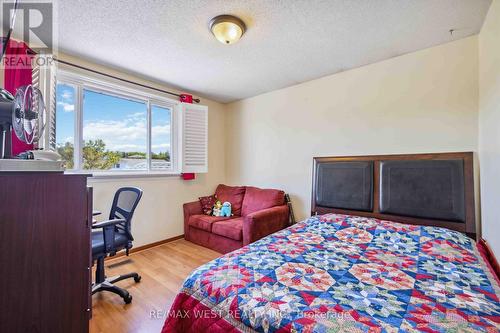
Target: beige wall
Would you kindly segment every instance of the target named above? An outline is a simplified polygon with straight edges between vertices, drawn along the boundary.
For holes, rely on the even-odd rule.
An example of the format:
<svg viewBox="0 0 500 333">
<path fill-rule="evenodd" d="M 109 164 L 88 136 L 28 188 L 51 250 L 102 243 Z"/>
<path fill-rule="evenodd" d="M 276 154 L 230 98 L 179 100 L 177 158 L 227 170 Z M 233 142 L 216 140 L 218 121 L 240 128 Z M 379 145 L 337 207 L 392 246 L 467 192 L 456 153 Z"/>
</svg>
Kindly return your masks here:
<svg viewBox="0 0 500 333">
<path fill-rule="evenodd" d="M 228 183 L 281 188 L 290 193 L 298 219 L 309 215 L 313 156 L 320 156 L 459 151 L 477 151 L 478 95 L 478 40 L 476 36 L 461 40 L 308 82 L 233 103 L 228 106 L 226 167 Z"/>
<path fill-rule="evenodd" d="M 494 243 L 500 227 L 495 228 L 499 215 L 500 179 L 495 172 L 500 168 L 500 111 L 499 23 L 500 19 L 499 0 L 494 1 L 480 37 L 472 37 L 315 80 L 226 105 L 202 98 L 202 104 L 209 105 L 209 174 L 198 174 L 195 181 L 181 181 L 179 177 L 123 178 L 89 180 L 94 189 L 95 208 L 107 212 L 116 189 L 127 184 L 144 188 L 144 197 L 137 211 L 133 231 L 138 246 L 183 234 L 182 204 L 212 192 L 217 184 L 223 182 L 281 188 L 291 194 L 297 218 L 305 218 L 309 214 L 313 156 L 460 151 L 477 151 L 479 136 L 482 180 L 481 194 L 485 236 L 492 244 L 496 253 L 500 255 L 500 242 Z M 166 89 L 175 90 L 61 53 L 60 58 L 139 82 Z M 481 96 L 479 122 L 478 126 L 479 88 Z"/>
<path fill-rule="evenodd" d="M 481 196 L 483 235 L 491 245 L 497 257 L 500 258 L 500 135 L 500 0 L 495 0 L 491 6 L 479 37 L 479 61 L 480 65 L 479 78 L 480 95 L 479 112 L 479 147 L 481 178 Z"/>
<path fill-rule="evenodd" d="M 94 188 L 94 208 L 108 213 L 115 190 L 122 186 L 138 186 L 144 190 L 144 194 L 133 221 L 133 234 L 135 238 L 134 246 L 140 246 L 183 234 L 183 215 L 182 204 L 196 199 L 200 196 L 213 193 L 217 184 L 225 181 L 225 138 L 222 130 L 225 122 L 224 105 L 202 98 L 201 104 L 209 106 L 209 172 L 205 174 L 198 174 L 195 181 L 182 181 L 179 176 L 171 177 L 121 178 L 89 180 L 89 184 Z M 59 58 L 138 82 L 148 84 L 156 87 L 176 91 L 169 88 L 115 71 L 62 54 L 60 54 Z"/>
</svg>

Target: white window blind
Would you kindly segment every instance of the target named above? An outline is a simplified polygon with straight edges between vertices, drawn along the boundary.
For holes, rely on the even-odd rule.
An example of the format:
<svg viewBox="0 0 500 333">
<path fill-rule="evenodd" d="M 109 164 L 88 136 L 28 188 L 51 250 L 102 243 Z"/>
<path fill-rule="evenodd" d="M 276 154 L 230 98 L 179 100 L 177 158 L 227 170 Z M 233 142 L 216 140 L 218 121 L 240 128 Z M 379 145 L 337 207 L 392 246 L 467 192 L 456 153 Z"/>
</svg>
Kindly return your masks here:
<svg viewBox="0 0 500 333">
<path fill-rule="evenodd" d="M 186 103 L 182 103 L 181 108 L 181 113 L 180 117 L 182 133 L 180 142 L 181 150 L 181 171 L 184 173 L 204 173 L 208 172 L 208 108 L 205 106 Z"/>
<path fill-rule="evenodd" d="M 34 61 L 34 65 L 32 71 L 32 86 L 38 88 L 42 93 L 45 105 L 45 111 L 46 121 L 43 135 L 43 139 L 39 141 L 39 146 L 47 150 L 56 150 L 56 121 L 55 117 L 56 105 L 56 72 L 54 62 L 50 62 L 48 56 L 36 55 L 37 58 L 43 57 L 46 59 Z M 41 66 L 36 64 L 44 64 Z"/>
</svg>

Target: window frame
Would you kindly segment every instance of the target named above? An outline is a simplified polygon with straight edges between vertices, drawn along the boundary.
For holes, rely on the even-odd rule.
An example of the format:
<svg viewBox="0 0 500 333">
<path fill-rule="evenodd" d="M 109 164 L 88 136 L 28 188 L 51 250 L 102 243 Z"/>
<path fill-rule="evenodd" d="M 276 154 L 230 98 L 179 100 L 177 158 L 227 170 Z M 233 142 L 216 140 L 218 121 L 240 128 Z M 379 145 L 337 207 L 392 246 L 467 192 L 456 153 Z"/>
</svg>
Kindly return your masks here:
<svg viewBox="0 0 500 333">
<path fill-rule="evenodd" d="M 74 108 L 74 168 L 65 172 L 70 173 L 75 173 L 92 174 L 92 176 L 98 178 L 139 176 L 167 176 L 180 174 L 178 135 L 179 131 L 178 120 L 181 106 L 180 102 L 167 97 L 163 94 L 159 92 L 154 92 L 150 89 L 138 87 L 134 85 L 125 83 L 118 80 L 101 76 L 97 74 L 91 75 L 79 70 L 70 70 L 66 68 L 58 68 L 56 76 L 56 88 L 60 83 L 75 87 Z M 147 161 L 145 170 L 122 170 L 118 171 L 104 170 L 83 170 L 83 97 L 84 90 L 100 93 L 146 104 L 147 114 L 146 157 Z M 156 170 L 152 168 L 152 106 L 155 106 L 171 110 L 170 151 L 170 159 L 171 165 L 170 169 Z"/>
</svg>

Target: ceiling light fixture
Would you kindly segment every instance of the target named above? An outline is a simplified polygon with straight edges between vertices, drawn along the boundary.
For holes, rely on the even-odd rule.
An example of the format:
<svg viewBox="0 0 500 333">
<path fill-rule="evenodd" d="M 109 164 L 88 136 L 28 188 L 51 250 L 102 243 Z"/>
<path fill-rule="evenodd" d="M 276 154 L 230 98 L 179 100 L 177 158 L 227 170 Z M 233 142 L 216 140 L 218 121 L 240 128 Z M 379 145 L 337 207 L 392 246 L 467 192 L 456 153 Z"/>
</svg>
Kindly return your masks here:
<svg viewBox="0 0 500 333">
<path fill-rule="evenodd" d="M 228 15 L 220 15 L 213 18 L 209 23 L 209 27 L 216 39 L 222 43 L 227 45 L 232 44 L 240 40 L 240 39 L 246 30 L 246 26 L 242 20 L 234 16 Z"/>
</svg>

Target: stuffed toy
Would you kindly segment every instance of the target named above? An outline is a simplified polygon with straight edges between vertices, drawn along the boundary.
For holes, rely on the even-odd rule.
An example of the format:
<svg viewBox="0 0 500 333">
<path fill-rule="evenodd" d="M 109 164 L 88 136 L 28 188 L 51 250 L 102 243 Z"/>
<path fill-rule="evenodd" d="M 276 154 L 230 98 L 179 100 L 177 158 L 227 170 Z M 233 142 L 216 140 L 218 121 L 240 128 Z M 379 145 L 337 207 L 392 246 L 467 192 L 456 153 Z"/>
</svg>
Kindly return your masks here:
<svg viewBox="0 0 500 333">
<path fill-rule="evenodd" d="M 223 205 L 222 209 L 220 211 L 220 216 L 230 217 L 231 215 L 231 204 L 228 202 L 224 202 Z"/>
<path fill-rule="evenodd" d="M 213 216 L 221 216 L 220 213 L 223 206 L 220 200 L 217 200 L 215 203 L 215 204 L 212 211 Z"/>
</svg>

